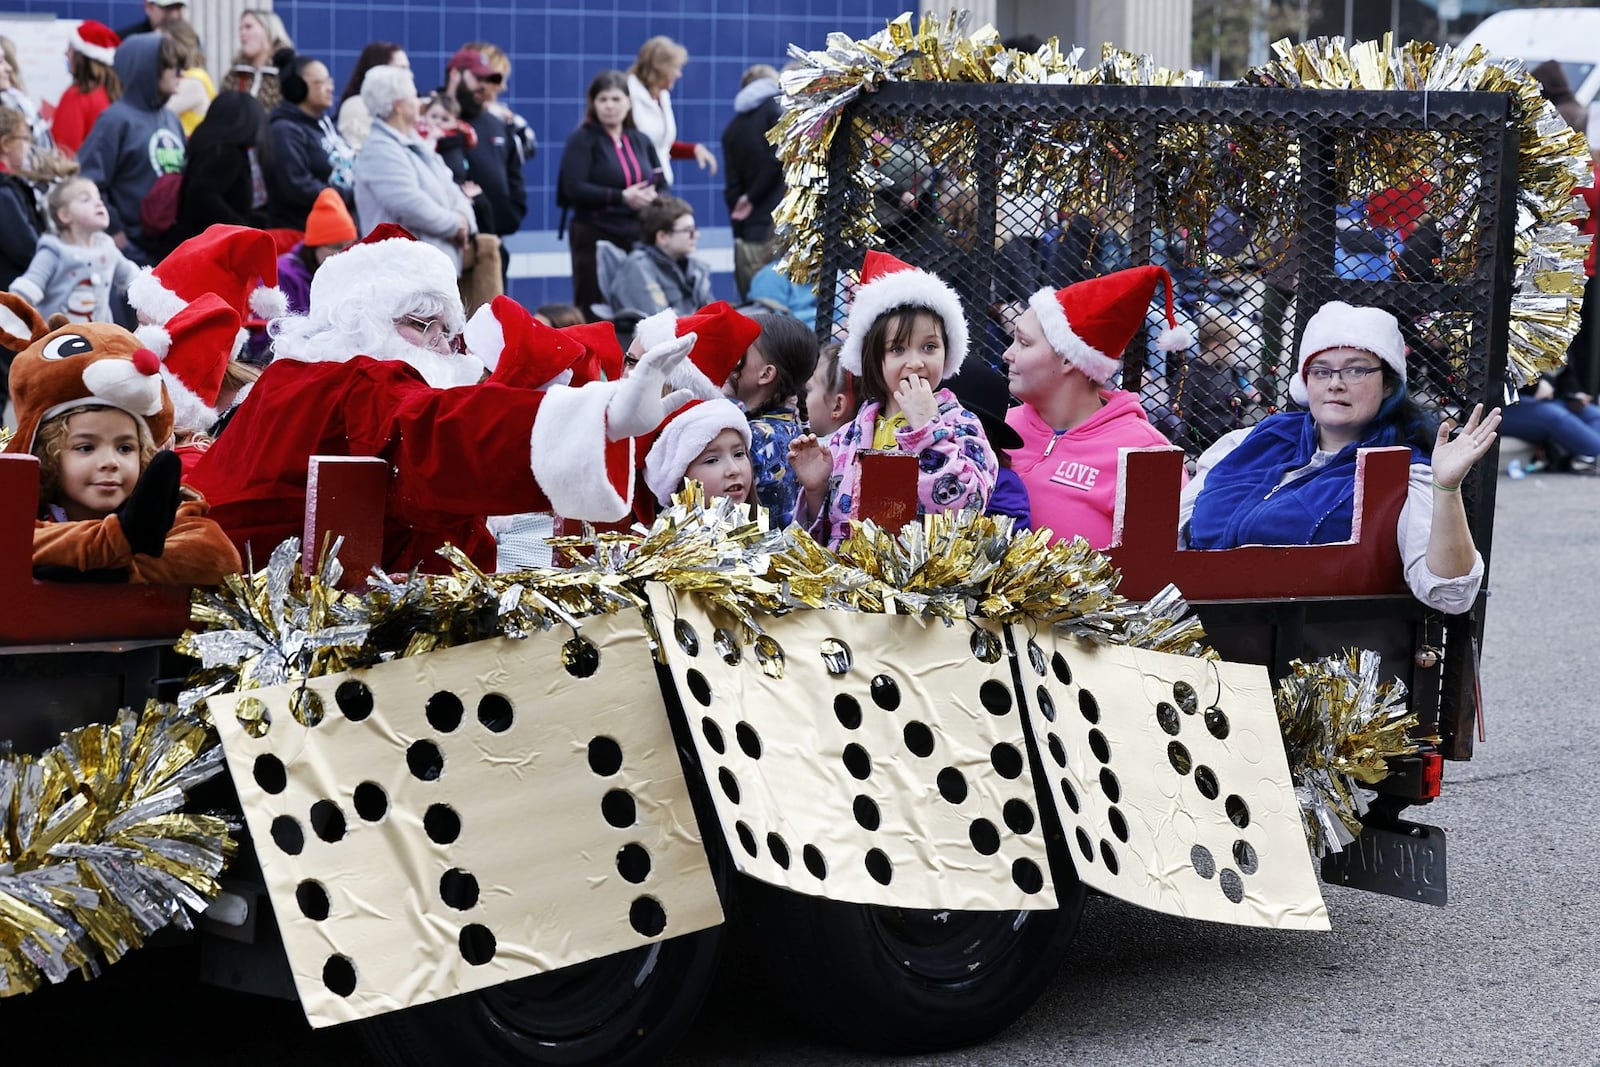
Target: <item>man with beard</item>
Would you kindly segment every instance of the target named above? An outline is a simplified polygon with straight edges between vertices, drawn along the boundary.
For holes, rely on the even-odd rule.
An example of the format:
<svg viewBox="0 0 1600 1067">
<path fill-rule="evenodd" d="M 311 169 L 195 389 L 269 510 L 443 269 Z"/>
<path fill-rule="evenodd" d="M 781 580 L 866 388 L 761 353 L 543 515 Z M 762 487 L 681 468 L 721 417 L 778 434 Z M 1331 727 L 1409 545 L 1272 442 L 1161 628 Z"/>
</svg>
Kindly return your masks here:
<svg viewBox="0 0 1600 1067">
<path fill-rule="evenodd" d="M 492 215 L 492 232 L 503 238 L 518 231 L 526 214 L 527 204 L 522 158 L 505 122 L 485 106 L 492 85 L 503 83 L 504 77 L 481 50 L 465 47 L 456 52 L 447 63 L 445 91 L 454 97 L 460 108 L 460 116 L 477 134 L 477 145 L 469 145 L 465 152 L 469 178 L 481 188 Z M 508 264 L 509 256 L 502 256 L 502 269 Z"/>
<path fill-rule="evenodd" d="M 392 474 L 386 505 L 383 567 L 392 571 L 445 569 L 435 550 L 449 541 L 488 571 L 495 566 L 496 546 L 483 521 L 490 514 L 549 511 L 576 519 L 613 522 L 628 512 L 633 493 L 635 436 L 649 432 L 690 396 L 682 390 L 663 396 L 668 377 L 694 345 L 694 333 L 657 345 L 624 380 L 542 390 L 486 381 L 484 361 L 458 350 L 464 317 L 453 266 L 444 254 L 394 226 L 382 226 L 361 243 L 328 259 L 311 280 L 309 314 L 273 321 L 276 357 L 189 480 L 212 502 L 212 514 L 245 557 L 260 565 L 280 541 L 302 530 L 308 459 L 314 455 L 376 456 L 389 462 Z M 542 327 L 518 345 L 557 346 L 575 343 L 557 331 Z"/>
</svg>

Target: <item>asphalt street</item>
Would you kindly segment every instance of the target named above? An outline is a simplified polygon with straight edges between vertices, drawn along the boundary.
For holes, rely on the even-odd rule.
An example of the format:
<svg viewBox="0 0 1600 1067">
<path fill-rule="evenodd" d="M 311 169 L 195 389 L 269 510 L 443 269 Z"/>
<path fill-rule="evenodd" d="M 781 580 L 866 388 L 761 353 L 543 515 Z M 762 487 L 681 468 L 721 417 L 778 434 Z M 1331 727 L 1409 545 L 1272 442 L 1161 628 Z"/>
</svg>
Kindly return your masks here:
<svg viewBox="0 0 1600 1067">
<path fill-rule="evenodd" d="M 738 968 L 729 968 L 671 1067 L 841 1067 L 882 1063 L 944 1065 L 1210 1065 L 1271 1064 L 1592 1065 L 1600 1062 L 1589 1021 L 1600 1011 L 1595 932 L 1600 916 L 1596 871 L 1595 654 L 1587 615 L 1600 548 L 1600 477 L 1542 475 L 1500 483 L 1483 669 L 1487 738 L 1470 764 L 1446 764 L 1444 797 L 1411 816 L 1448 829 L 1450 906 L 1439 909 L 1335 887 L 1324 887 L 1334 929 L 1324 934 L 1280 933 L 1168 918 L 1108 899 L 1091 899 L 1069 957 L 1045 995 L 1021 1021 L 982 1047 L 934 1056 L 886 1060 L 841 1050 L 809 1035 Z M 293 1004 L 196 988 L 182 980 L 192 949 L 140 952 L 88 986 L 56 989 L 0 1003 L 8 1051 L 32 1051 L 28 1061 L 261 1065 L 360 1065 L 368 1062 L 348 1026 L 311 1033 Z"/>
</svg>

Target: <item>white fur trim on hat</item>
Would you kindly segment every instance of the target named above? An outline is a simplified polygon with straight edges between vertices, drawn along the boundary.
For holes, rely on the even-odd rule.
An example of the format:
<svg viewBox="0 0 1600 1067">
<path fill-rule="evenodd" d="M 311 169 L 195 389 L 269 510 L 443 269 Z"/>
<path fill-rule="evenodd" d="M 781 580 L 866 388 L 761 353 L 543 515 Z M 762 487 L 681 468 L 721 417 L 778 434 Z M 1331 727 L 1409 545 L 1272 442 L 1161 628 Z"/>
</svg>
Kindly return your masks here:
<svg viewBox="0 0 1600 1067">
<path fill-rule="evenodd" d="M 288 313 L 287 295 L 279 288 L 274 286 L 260 286 L 253 290 L 249 298 L 250 309 L 256 316 L 268 320 L 281 317 Z"/>
<path fill-rule="evenodd" d="M 1072 330 L 1055 290 L 1045 288 L 1037 291 L 1029 298 L 1028 305 L 1036 314 L 1046 339 L 1053 350 L 1094 381 L 1101 383 L 1108 381 L 1121 365 L 1120 359 L 1111 357 L 1093 348 Z"/>
<path fill-rule="evenodd" d="M 129 286 L 126 295 L 131 307 L 158 323 L 166 323 L 188 305 L 178 294 L 166 287 L 150 268 L 142 268 Z"/>
<path fill-rule="evenodd" d="M 170 333 L 164 326 L 155 324 L 143 324 L 136 327 L 134 334 L 143 346 L 164 360 L 170 351 L 172 340 Z"/>
<path fill-rule="evenodd" d="M 111 67 L 115 60 L 115 48 L 92 44 L 82 37 L 79 29 L 75 27 L 69 40 L 71 47 L 76 51 L 91 59 Z"/>
<path fill-rule="evenodd" d="M 718 398 L 681 409 L 660 428 L 645 460 L 645 483 L 661 505 L 670 504 L 673 493 L 681 488 L 688 468 L 723 430 L 732 429 L 738 431 L 747 449 L 752 445 L 748 419 L 731 401 Z"/>
<path fill-rule="evenodd" d="M 642 319 L 635 328 L 634 337 L 638 340 L 645 352 L 676 337 L 677 315 L 673 309 L 669 308 Z"/>
<path fill-rule="evenodd" d="M 1383 308 L 1351 305 L 1341 301 L 1329 301 L 1321 306 L 1308 321 L 1300 342 L 1297 369 L 1290 383 L 1290 395 L 1295 402 L 1303 406 L 1309 402 L 1305 379 L 1308 364 L 1316 355 L 1334 348 L 1346 347 L 1370 352 L 1395 371 L 1402 383 L 1406 381 L 1406 347 L 1396 318 Z"/>
<path fill-rule="evenodd" d="M 884 275 L 857 289 L 848 318 L 846 339 L 840 351 L 839 364 L 857 376 L 862 375 L 863 345 L 866 334 L 876 320 L 884 314 L 901 307 L 915 307 L 931 311 L 942 319 L 946 338 L 946 351 L 941 381 L 958 374 L 967 355 L 968 335 L 964 312 L 959 296 L 947 283 L 934 274 L 913 268 Z"/>
<path fill-rule="evenodd" d="M 606 446 L 605 410 L 621 382 L 595 382 L 580 388 L 554 387 L 546 391 L 532 428 L 530 465 L 534 477 L 545 494 L 554 513 L 570 519 L 612 522 L 623 518 L 630 512 L 636 463 L 630 452 L 626 492 L 619 495 L 606 476 L 605 456 Z"/>
<path fill-rule="evenodd" d="M 159 372 L 173 406 L 174 429 L 207 430 L 217 421 L 219 414 L 216 409 L 208 405 L 182 381 L 178 375 L 163 364 Z"/>
</svg>

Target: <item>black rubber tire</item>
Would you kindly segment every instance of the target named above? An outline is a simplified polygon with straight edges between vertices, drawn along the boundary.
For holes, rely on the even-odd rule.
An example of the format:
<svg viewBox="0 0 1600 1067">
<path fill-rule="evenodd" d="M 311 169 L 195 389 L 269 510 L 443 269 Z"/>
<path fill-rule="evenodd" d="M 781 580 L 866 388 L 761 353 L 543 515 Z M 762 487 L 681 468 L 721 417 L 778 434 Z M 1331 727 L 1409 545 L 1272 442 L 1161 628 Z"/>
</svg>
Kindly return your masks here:
<svg viewBox="0 0 1600 1067">
<path fill-rule="evenodd" d="M 767 975 L 796 1017 L 829 1039 L 867 1051 L 896 1054 L 926 1053 L 977 1044 L 1003 1030 L 1027 1011 L 1053 978 L 1078 925 L 1085 897 L 1083 886 L 1069 871 L 1066 881 L 1058 880 L 1059 909 L 1027 912 L 935 912 L 841 903 L 741 881 L 739 900 L 754 928 Z"/>
<path fill-rule="evenodd" d="M 510 983 L 362 1021 L 359 1025 L 365 1045 L 379 1062 L 401 1067 L 454 1067 L 461 1064 L 536 1067 L 592 1067 L 654 1064 L 664 1059 L 689 1030 L 713 979 L 726 926 L 718 927 Z"/>
</svg>

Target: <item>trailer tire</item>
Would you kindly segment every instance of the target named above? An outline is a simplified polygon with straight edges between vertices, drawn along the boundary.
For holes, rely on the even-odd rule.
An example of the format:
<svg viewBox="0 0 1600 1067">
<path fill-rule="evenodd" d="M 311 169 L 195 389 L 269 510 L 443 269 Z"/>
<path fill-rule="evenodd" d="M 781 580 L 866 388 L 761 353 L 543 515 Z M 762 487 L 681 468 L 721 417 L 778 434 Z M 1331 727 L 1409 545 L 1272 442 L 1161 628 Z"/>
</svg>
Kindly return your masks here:
<svg viewBox="0 0 1600 1067">
<path fill-rule="evenodd" d="M 1059 907 L 1053 910 L 1000 912 L 937 912 L 843 903 L 741 881 L 739 896 L 759 940 L 759 949 L 768 977 L 796 1017 L 828 1038 L 867 1051 L 895 1054 L 926 1053 L 976 1044 L 1004 1029 L 1027 1011 L 1052 979 L 1077 928 L 1086 892 L 1066 863 L 1067 878 L 1058 880 Z"/>
<path fill-rule="evenodd" d="M 721 926 L 513 982 L 361 1021 L 362 1038 L 377 1062 L 397 1067 L 443 1067 L 463 1064 L 532 1067 L 629 1067 L 660 1062 L 688 1031 L 713 980 L 726 926 Z"/>
</svg>

